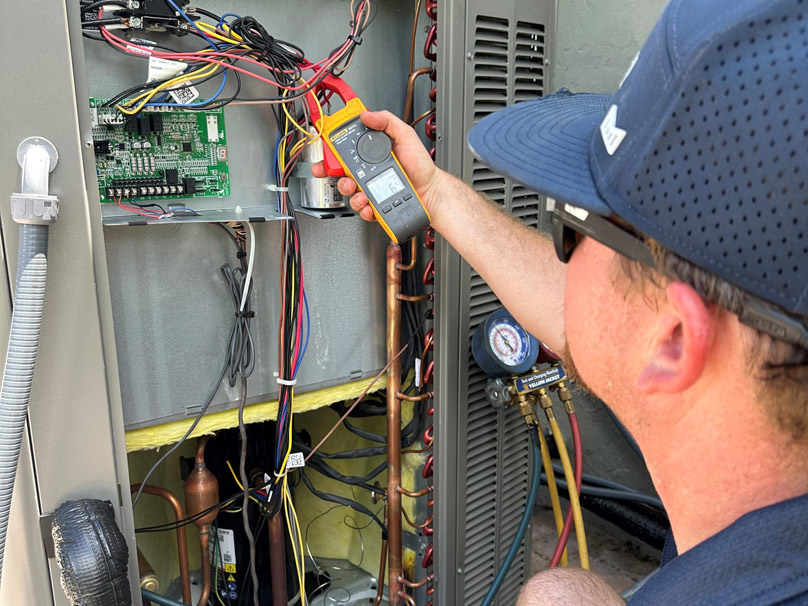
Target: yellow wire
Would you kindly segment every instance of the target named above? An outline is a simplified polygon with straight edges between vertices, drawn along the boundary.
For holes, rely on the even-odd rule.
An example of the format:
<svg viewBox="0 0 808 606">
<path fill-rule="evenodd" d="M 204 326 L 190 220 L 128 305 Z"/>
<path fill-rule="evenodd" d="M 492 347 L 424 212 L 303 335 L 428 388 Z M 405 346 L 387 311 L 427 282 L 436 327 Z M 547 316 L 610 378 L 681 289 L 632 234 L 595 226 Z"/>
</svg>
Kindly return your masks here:
<svg viewBox="0 0 808 606">
<path fill-rule="evenodd" d="M 226 463 L 234 479 L 241 490 L 243 491 L 245 490 L 229 460 L 227 460 Z M 254 496 L 250 494 L 250 499 L 255 502 L 259 504 L 259 500 Z M 241 508 L 238 509 L 241 511 Z"/>
<path fill-rule="evenodd" d="M 127 102 L 129 107 L 140 102 L 135 108 L 129 109 L 122 104 L 116 106 L 121 112 L 129 115 L 133 115 L 137 113 L 160 91 L 187 82 L 206 77 L 216 71 L 218 67 L 216 64 L 210 64 L 187 74 L 165 81 L 156 87 L 142 94 Z"/>
<path fill-rule="evenodd" d="M 573 511 L 573 515 L 581 565 L 582 569 L 589 570 L 589 560 L 582 513 L 572 465 L 569 456 L 559 425 L 553 413 L 552 408 L 546 410 L 548 419 L 561 460 L 568 486 L 569 500 Z"/>
<path fill-rule="evenodd" d="M 547 479 L 551 502 L 558 536 L 560 537 L 562 533 L 564 524 L 564 518 L 556 482 L 549 450 L 544 434 L 540 426 L 537 426 L 536 430 L 539 438 L 542 462 Z M 566 546 L 560 560 L 561 566 L 568 566 Z"/>
<path fill-rule="evenodd" d="M 291 500 L 286 477 L 284 475 L 283 482 L 283 488 L 284 511 L 287 527 L 292 529 L 292 520 L 295 524 L 294 528 L 297 541 L 292 540 L 291 544 L 295 561 L 295 566 L 298 577 L 302 605 L 305 606 L 306 602 L 305 585 L 305 574 L 302 561 L 302 556 L 303 550 L 299 524 L 295 510 Z M 294 518 L 290 517 L 290 510 Z"/>
<path fill-rule="evenodd" d="M 242 44 L 240 39 L 238 40 L 226 37 L 218 33 L 216 27 L 204 22 L 199 22 L 195 24 L 205 31 L 206 35 L 217 38 L 222 41 L 237 45 L 242 48 L 251 49 L 251 47 L 245 44 Z M 203 49 L 206 51 L 208 50 L 213 51 L 212 47 L 211 49 Z"/>
</svg>

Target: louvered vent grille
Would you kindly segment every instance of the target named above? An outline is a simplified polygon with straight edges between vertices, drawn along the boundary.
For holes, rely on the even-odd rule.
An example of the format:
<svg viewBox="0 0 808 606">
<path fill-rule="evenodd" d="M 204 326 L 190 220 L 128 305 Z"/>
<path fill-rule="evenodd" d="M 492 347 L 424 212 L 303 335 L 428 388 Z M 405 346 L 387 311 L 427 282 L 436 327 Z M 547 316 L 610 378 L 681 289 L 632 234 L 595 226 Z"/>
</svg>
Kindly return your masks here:
<svg viewBox="0 0 808 606">
<path fill-rule="evenodd" d="M 465 548 L 463 556 L 462 604 L 478 604 L 485 595 L 518 527 L 528 490 L 529 466 L 529 441 L 523 420 L 516 409 L 496 410 L 487 402 L 484 392 L 487 377 L 478 369 L 469 352 L 466 399 L 468 407 L 465 512 Z M 513 103 L 540 97 L 544 91 L 545 29 L 543 25 L 486 16 L 477 16 L 474 25 L 473 55 L 471 73 L 474 82 L 473 103 L 466 121 L 469 128 L 491 113 Z M 474 189 L 504 206 L 528 226 L 538 228 L 541 223 L 541 201 L 537 194 L 500 176 L 475 159 L 471 163 L 471 178 Z M 468 333 L 469 344 L 476 328 L 492 312 L 501 307 L 497 297 L 477 273 L 470 269 Z M 515 603 L 526 568 L 525 551 L 521 549 L 496 599 L 496 605 L 503 606 Z"/>
</svg>

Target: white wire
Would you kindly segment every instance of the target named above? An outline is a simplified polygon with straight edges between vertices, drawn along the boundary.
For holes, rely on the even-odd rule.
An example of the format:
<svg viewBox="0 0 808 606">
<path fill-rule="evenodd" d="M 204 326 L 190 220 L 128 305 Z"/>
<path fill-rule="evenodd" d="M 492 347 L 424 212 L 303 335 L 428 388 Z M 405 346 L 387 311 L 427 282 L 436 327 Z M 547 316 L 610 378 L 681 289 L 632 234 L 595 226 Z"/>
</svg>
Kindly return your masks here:
<svg viewBox="0 0 808 606">
<path fill-rule="evenodd" d="M 255 236 L 254 229 L 251 223 L 247 221 L 247 226 L 249 230 L 249 254 L 248 267 L 240 307 L 240 311 L 243 311 L 250 291 L 255 254 Z"/>
</svg>

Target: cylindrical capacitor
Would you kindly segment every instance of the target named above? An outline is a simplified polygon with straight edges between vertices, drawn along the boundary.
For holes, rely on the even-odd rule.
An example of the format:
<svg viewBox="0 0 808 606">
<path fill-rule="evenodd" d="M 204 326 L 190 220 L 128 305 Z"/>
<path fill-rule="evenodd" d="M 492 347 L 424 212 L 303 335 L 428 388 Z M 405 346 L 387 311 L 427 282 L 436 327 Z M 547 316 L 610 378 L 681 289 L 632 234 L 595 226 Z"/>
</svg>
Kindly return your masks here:
<svg viewBox="0 0 808 606">
<path fill-rule="evenodd" d="M 343 208 L 347 205 L 347 201 L 337 188 L 338 179 L 333 177 L 321 178 L 315 178 L 311 176 L 305 176 L 306 169 L 301 175 L 301 205 L 306 208 L 318 210 Z M 305 147 L 302 153 L 302 162 L 314 164 L 322 161 L 324 157 L 322 139 L 317 139 Z"/>
</svg>

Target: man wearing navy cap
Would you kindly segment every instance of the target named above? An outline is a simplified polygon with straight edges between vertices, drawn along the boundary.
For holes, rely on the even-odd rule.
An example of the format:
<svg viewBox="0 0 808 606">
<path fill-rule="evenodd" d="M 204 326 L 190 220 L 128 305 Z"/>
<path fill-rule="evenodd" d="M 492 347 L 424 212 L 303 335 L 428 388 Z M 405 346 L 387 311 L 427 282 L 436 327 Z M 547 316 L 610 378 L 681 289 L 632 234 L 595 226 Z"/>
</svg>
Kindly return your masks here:
<svg viewBox="0 0 808 606">
<path fill-rule="evenodd" d="M 559 94 L 506 108 L 481 121 L 469 134 L 470 149 L 491 168 L 547 196 L 553 218 L 552 241 L 537 235 L 475 194 L 462 182 L 435 168 L 413 130 L 387 112 L 364 114 L 363 121 L 394 139 L 394 149 L 430 212 L 434 226 L 484 278 L 519 321 L 556 351 L 563 351 L 570 373 L 611 407 L 639 442 L 651 475 L 670 518 L 675 545 L 660 569 L 629 602 L 633 604 L 808 604 L 808 328 L 808 0 L 672 0 L 615 95 Z M 621 603 L 597 577 L 580 571 L 554 570 L 537 575 L 524 588 L 519 604 Z M 365 219 L 373 218 L 365 197 L 348 178 L 339 187 Z M 536 283 L 525 283 L 525 274 L 538 276 Z M 566 326 L 561 330 L 556 322 L 562 311 Z"/>
</svg>

